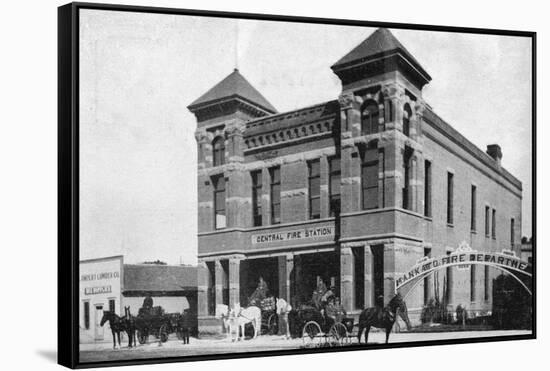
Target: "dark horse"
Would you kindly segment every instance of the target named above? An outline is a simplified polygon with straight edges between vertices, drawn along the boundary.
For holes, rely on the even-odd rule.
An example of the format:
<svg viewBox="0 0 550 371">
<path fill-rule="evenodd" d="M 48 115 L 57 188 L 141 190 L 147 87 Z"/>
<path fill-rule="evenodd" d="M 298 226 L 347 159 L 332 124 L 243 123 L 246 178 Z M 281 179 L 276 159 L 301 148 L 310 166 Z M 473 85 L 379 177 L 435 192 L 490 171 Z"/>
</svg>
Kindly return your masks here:
<svg viewBox="0 0 550 371">
<path fill-rule="evenodd" d="M 136 325 L 136 319 L 133 315 L 132 317 L 130 310 L 130 306 L 124 307 L 125 311 L 125 315 L 123 318 L 124 327 L 128 335 L 129 342 L 128 346 L 129 348 L 136 347 L 136 330 L 137 332 Z"/>
<path fill-rule="evenodd" d="M 364 328 L 365 330 L 365 345 L 368 341 L 368 335 L 371 327 L 381 328 L 386 330 L 386 345 L 388 342 L 390 333 L 398 314 L 407 325 L 407 329 L 410 330 L 411 326 L 408 316 L 406 304 L 399 292 L 397 295 L 393 297 L 385 308 L 379 307 L 374 307 L 368 308 L 362 311 L 359 318 L 358 339 L 359 345 L 361 342 L 361 338 Z"/>
<path fill-rule="evenodd" d="M 116 340 L 118 339 L 119 348 L 121 343 L 120 338 L 120 333 L 125 330 L 124 319 L 120 317 L 112 311 L 105 311 L 104 309 L 103 313 L 104 313 L 100 323 L 101 327 L 107 322 L 109 322 L 113 338 L 113 349 L 116 349 Z M 116 338 L 114 337 L 116 333 Z"/>
</svg>

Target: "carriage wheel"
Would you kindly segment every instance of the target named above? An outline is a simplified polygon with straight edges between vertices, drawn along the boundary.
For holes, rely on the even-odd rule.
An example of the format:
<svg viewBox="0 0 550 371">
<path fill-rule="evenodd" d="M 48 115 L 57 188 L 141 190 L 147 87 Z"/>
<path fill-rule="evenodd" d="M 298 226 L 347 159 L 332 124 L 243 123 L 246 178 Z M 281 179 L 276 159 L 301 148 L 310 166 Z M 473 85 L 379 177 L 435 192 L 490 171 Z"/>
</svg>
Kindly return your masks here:
<svg viewBox="0 0 550 371">
<path fill-rule="evenodd" d="M 344 324 L 340 323 L 336 323 L 330 328 L 329 332 L 330 340 L 330 344 L 334 346 L 343 345 L 349 340 L 348 333 L 348 332 Z"/>
<path fill-rule="evenodd" d="M 167 342 L 169 336 L 167 330 L 166 325 L 164 325 L 159 329 L 159 333 L 160 341 L 163 343 Z"/>
<path fill-rule="evenodd" d="M 142 345 L 146 343 L 148 337 L 146 333 L 141 331 L 142 330 L 138 330 L 137 333 L 137 337 L 140 344 Z"/>
<path fill-rule="evenodd" d="M 313 347 L 320 346 L 322 334 L 321 329 L 318 323 L 314 321 L 311 321 L 306 323 L 303 329 L 302 336 L 303 343 L 305 347 Z"/>
<path fill-rule="evenodd" d="M 274 335 L 278 333 L 278 316 L 275 312 L 268 317 L 267 326 L 267 333 L 270 335 Z"/>
</svg>

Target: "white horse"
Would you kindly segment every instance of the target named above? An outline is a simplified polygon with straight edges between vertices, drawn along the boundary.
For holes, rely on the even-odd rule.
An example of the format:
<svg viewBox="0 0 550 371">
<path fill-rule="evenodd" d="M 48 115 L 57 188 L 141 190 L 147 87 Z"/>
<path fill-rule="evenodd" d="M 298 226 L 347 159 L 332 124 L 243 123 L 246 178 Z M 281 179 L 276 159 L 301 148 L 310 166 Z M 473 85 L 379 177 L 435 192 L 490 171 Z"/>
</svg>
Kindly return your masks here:
<svg viewBox="0 0 550 371">
<path fill-rule="evenodd" d="M 261 329 L 261 311 L 259 307 L 253 306 L 242 308 L 237 304 L 231 311 L 230 315 L 229 320 L 230 327 L 237 327 L 237 340 L 244 339 L 245 327 L 246 324 L 251 323 L 253 327 L 254 331 L 253 338 L 256 338 L 258 336 Z"/>
<path fill-rule="evenodd" d="M 284 326 L 284 335 L 286 339 L 290 339 L 290 334 L 288 317 L 288 313 L 292 310 L 292 306 L 288 303 L 287 303 L 285 299 L 281 298 L 277 298 L 276 301 L 276 312 L 278 316 L 283 321 L 279 321 L 279 325 L 283 324 Z"/>
<path fill-rule="evenodd" d="M 228 337 L 229 337 L 231 333 L 229 330 L 229 323 L 230 311 L 228 306 L 224 304 L 217 304 L 215 308 L 215 316 L 216 318 L 220 318 L 222 321 L 222 325 L 223 331 L 228 333 Z"/>
<path fill-rule="evenodd" d="M 239 304 L 235 304 L 233 308 L 230 309 L 227 305 L 219 304 L 216 307 L 215 317 L 222 319 L 222 324 L 224 329 L 227 333 L 227 337 L 233 341 L 244 339 L 244 328 L 247 323 L 251 323 L 254 329 L 254 333 L 253 338 L 256 338 L 260 331 L 261 327 L 261 310 L 255 306 L 245 308 L 241 308 Z M 232 337 L 236 331 L 236 338 Z"/>
</svg>

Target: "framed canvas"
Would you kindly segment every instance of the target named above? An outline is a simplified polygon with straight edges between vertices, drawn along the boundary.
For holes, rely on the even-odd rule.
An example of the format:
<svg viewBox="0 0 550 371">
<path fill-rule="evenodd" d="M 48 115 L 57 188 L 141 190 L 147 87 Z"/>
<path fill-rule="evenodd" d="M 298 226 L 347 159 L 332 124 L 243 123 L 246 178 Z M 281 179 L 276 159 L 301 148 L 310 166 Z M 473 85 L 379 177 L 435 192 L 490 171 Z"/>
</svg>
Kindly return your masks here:
<svg viewBox="0 0 550 371">
<path fill-rule="evenodd" d="M 464 28 L 410 24 L 99 4 L 71 3 L 59 8 L 59 108 L 59 364 L 73 368 L 344 351 L 536 338 L 535 273 L 535 155 L 536 33 L 525 31 Z"/>
</svg>

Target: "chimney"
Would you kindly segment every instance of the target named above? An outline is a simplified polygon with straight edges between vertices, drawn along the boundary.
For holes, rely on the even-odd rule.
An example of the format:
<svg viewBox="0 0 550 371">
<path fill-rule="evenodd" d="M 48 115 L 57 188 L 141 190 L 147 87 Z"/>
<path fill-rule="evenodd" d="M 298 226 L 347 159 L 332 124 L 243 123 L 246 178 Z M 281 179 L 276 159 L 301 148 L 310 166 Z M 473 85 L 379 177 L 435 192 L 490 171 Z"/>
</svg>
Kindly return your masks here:
<svg viewBox="0 0 550 371">
<path fill-rule="evenodd" d="M 502 156 L 502 152 L 500 146 L 497 144 L 490 144 L 492 145 L 487 145 L 487 151 L 486 149 L 487 154 L 495 160 L 500 167 Z"/>
</svg>

